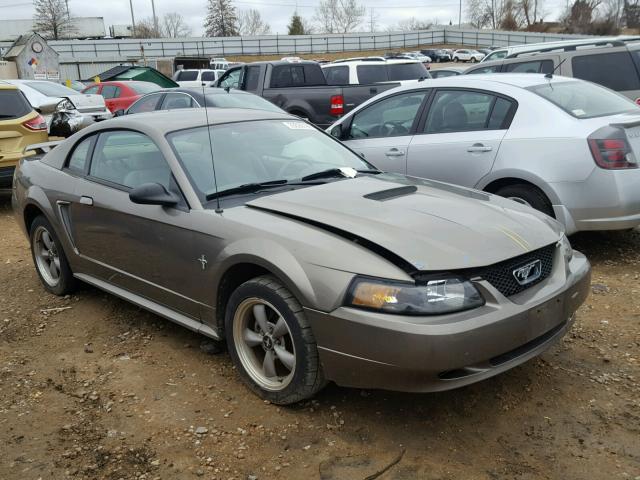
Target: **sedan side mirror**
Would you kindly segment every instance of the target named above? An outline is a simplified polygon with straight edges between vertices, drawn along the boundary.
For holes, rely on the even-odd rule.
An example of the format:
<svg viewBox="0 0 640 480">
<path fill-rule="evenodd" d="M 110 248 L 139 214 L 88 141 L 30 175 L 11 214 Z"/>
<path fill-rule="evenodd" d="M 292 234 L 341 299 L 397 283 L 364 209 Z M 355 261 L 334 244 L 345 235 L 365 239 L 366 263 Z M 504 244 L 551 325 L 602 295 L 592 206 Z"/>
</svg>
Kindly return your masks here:
<svg viewBox="0 0 640 480">
<path fill-rule="evenodd" d="M 178 204 L 179 200 L 178 196 L 170 192 L 162 185 L 158 183 L 145 183 L 134 188 L 130 191 L 129 196 L 130 199 L 133 203 L 147 205 L 174 206 Z"/>
<path fill-rule="evenodd" d="M 113 116 L 116 117 L 124 116 L 126 112 L 125 111 L 124 109 L 120 109 L 113 112 Z"/>
<path fill-rule="evenodd" d="M 338 139 L 342 139 L 343 135 L 343 133 L 342 124 L 339 124 L 335 126 L 330 130 L 330 134 L 334 137 Z"/>
</svg>

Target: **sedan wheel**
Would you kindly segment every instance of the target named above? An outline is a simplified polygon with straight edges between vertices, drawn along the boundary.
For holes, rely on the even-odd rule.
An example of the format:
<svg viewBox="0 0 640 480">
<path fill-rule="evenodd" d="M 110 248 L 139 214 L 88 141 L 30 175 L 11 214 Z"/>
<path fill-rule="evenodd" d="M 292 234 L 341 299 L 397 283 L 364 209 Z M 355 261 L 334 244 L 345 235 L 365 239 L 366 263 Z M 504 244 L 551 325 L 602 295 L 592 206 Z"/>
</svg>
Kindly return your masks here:
<svg viewBox="0 0 640 480">
<path fill-rule="evenodd" d="M 65 295 L 72 292 L 75 288 L 77 283 L 70 268 L 63 249 L 55 233 L 49 222 L 42 216 L 37 216 L 31 225 L 30 230 L 30 240 L 33 260 L 38 274 L 44 287 L 50 292 L 57 295 Z"/>
<path fill-rule="evenodd" d="M 272 276 L 266 275 L 249 280 L 238 287 L 231 295 L 227 304 L 225 319 L 225 332 L 230 354 L 243 380 L 258 395 L 276 404 L 291 404 L 311 397 L 326 384 L 319 359 L 316 341 L 300 304 L 287 288 Z"/>
<path fill-rule="evenodd" d="M 476 61 L 477 61 L 475 57 L 472 57 L 471 59 L 471 63 L 476 63 Z"/>
</svg>

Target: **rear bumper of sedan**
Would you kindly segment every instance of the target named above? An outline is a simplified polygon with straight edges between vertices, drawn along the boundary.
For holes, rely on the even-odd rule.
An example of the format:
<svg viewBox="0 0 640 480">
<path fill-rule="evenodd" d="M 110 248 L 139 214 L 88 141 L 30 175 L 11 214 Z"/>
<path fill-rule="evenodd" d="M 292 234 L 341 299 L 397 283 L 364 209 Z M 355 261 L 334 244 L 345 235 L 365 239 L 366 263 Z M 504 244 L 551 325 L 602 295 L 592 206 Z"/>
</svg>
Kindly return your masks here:
<svg viewBox="0 0 640 480">
<path fill-rule="evenodd" d="M 540 354 L 564 336 L 573 323 L 574 313 L 587 297 L 590 287 L 590 264 L 583 255 L 577 252 L 565 268 L 565 261 L 557 262 L 551 276 L 544 282 L 507 300 L 487 282 L 481 281 L 476 284 L 487 301 L 486 305 L 477 309 L 439 317 L 401 317 L 394 315 L 372 313 L 342 306 L 329 314 L 307 309 L 306 314 L 310 321 L 318 344 L 322 364 L 327 378 L 342 386 L 416 392 L 431 392 L 453 389 L 491 377 L 516 366 Z"/>
</svg>

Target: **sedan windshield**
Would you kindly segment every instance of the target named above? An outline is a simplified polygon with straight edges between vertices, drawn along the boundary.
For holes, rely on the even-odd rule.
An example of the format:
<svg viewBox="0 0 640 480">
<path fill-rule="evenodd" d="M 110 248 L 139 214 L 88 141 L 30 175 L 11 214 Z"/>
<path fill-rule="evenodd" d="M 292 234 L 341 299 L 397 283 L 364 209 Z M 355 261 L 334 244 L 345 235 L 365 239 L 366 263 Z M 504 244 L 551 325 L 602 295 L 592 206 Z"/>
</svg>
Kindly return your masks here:
<svg viewBox="0 0 640 480">
<path fill-rule="evenodd" d="M 242 94 L 229 92 L 224 94 L 208 95 L 206 96 L 207 106 L 210 106 L 224 108 L 240 108 L 264 110 L 269 111 L 283 113 L 283 110 L 272 103 L 256 95 L 248 94 Z"/>
<path fill-rule="evenodd" d="M 56 83 L 44 81 L 34 81 L 32 82 L 26 82 L 27 85 L 42 94 L 49 97 L 66 97 L 70 95 L 77 95 L 79 93 L 65 86 Z"/>
<path fill-rule="evenodd" d="M 212 146 L 209 142 L 209 133 L 205 126 L 170 133 L 167 138 L 202 201 L 216 192 L 216 179 L 218 192 L 249 184 L 299 180 L 308 175 L 334 168 L 349 167 L 356 170 L 371 170 L 372 166 L 332 138 L 304 122 L 293 120 L 262 120 L 218 125 L 210 127 Z M 212 148 L 215 165 L 215 181 L 211 152 Z"/>
<path fill-rule="evenodd" d="M 585 81 L 571 81 L 567 82 L 550 82 L 528 87 L 526 88 L 544 98 L 576 118 L 589 118 L 612 115 L 628 112 L 640 113 L 640 108 L 627 98 L 601 86 Z"/>
</svg>

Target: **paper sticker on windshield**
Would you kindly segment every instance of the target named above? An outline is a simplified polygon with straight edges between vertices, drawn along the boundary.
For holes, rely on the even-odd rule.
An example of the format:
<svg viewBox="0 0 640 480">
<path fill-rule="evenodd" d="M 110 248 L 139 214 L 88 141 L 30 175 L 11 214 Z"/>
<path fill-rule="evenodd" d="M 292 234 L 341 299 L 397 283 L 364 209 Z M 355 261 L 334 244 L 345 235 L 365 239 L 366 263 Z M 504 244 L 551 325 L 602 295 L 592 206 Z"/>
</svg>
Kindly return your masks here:
<svg viewBox="0 0 640 480">
<path fill-rule="evenodd" d="M 290 129 L 295 130 L 313 130 L 314 128 L 310 125 L 306 123 L 302 122 L 281 122 Z"/>
<path fill-rule="evenodd" d="M 580 117 L 578 116 L 583 116 L 585 115 L 585 111 L 581 109 L 576 109 L 572 110 L 572 112 L 575 116 Z"/>
</svg>

